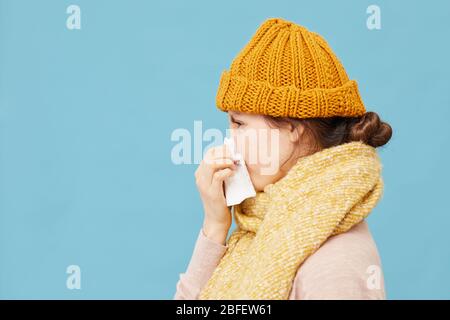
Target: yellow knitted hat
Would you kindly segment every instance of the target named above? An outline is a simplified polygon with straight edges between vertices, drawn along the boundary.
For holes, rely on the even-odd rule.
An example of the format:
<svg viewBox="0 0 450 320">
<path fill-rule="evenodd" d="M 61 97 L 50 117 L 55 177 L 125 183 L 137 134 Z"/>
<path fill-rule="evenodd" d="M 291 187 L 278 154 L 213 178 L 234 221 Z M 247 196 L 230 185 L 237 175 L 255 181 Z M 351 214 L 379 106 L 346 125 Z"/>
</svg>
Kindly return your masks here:
<svg viewBox="0 0 450 320">
<path fill-rule="evenodd" d="M 230 70 L 223 70 L 216 98 L 216 104 L 219 109 L 226 112 L 230 110 L 275 116 L 284 116 L 296 118 L 327 117 L 336 116 L 354 117 L 363 115 L 366 111 L 358 90 L 357 82 L 349 79 L 341 63 L 325 41 L 319 34 L 310 31 L 304 27 L 280 18 L 271 18 L 262 23 L 250 41 L 240 52 L 232 63 Z"/>
</svg>

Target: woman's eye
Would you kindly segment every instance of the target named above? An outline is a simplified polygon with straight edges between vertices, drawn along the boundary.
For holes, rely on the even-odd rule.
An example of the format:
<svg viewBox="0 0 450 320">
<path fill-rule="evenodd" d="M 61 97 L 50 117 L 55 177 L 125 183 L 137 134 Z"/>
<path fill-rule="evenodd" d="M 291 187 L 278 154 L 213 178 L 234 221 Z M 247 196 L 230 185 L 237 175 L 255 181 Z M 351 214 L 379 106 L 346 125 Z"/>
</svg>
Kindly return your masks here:
<svg viewBox="0 0 450 320">
<path fill-rule="evenodd" d="M 236 125 L 238 127 L 242 125 L 242 123 L 234 121 L 232 123 Z"/>
</svg>

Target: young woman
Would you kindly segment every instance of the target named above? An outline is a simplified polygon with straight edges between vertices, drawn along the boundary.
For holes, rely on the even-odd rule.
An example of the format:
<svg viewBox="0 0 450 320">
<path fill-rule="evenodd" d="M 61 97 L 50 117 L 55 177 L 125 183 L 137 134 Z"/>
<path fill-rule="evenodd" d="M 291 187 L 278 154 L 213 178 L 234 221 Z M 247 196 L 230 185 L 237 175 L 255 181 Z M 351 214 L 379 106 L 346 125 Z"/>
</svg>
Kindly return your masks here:
<svg viewBox="0 0 450 320">
<path fill-rule="evenodd" d="M 382 165 L 376 149 L 388 142 L 392 134 L 392 128 L 380 119 L 375 112 L 366 112 L 355 81 L 349 79 L 341 63 L 321 36 L 297 24 L 278 18 L 272 18 L 265 21 L 233 62 L 229 71 L 224 71 L 221 78 L 216 102 L 219 109 L 228 113 L 232 134 L 237 150 L 241 153 L 257 194 L 232 207 L 227 207 L 222 183 L 235 172 L 236 165 L 225 145 L 209 149 L 195 173 L 196 183 L 204 206 L 204 222 L 200 230 L 191 260 L 186 272 L 180 274 L 174 299 L 385 299 L 384 280 L 377 248 L 365 219 L 380 200 L 383 193 Z M 255 154 L 260 155 L 262 149 L 269 150 L 269 162 L 253 161 Z M 228 239 L 233 214 L 236 226 Z M 276 132 L 276 141 L 266 134 L 257 134 L 263 132 Z M 249 142 L 241 137 L 257 137 Z"/>
</svg>

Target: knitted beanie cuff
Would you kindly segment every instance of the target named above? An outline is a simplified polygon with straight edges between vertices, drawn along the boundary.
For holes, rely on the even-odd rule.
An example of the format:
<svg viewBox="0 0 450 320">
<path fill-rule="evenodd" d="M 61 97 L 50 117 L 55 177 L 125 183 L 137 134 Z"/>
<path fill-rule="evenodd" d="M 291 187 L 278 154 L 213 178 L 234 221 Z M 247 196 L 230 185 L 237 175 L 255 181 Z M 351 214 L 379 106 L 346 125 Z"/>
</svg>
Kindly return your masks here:
<svg viewBox="0 0 450 320">
<path fill-rule="evenodd" d="M 216 97 L 216 104 L 217 108 L 225 112 L 229 110 L 251 113 L 268 115 L 278 117 L 283 116 L 297 118 L 328 117 L 335 116 L 354 117 L 363 115 L 366 111 L 359 93 L 357 82 L 353 80 L 349 80 L 338 87 L 334 88 L 317 88 L 301 90 L 294 86 L 285 86 L 275 87 L 269 84 L 265 81 L 249 80 L 245 77 L 234 75 L 229 70 L 224 70 L 222 73 L 219 86 Z"/>
</svg>

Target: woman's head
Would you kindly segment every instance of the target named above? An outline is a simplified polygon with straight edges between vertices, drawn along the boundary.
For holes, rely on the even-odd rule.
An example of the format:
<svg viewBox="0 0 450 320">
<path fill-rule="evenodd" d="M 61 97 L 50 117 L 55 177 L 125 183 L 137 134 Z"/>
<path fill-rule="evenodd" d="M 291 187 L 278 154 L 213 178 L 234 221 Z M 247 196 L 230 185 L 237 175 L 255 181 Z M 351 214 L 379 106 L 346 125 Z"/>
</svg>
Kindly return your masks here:
<svg viewBox="0 0 450 320">
<path fill-rule="evenodd" d="M 216 99 L 217 108 L 229 114 L 232 129 L 236 129 L 236 146 L 244 156 L 254 185 L 257 190 L 263 190 L 266 185 L 274 182 L 284 176 L 300 157 L 306 156 L 326 148 L 352 141 L 361 141 L 374 147 L 383 146 L 392 136 L 392 128 L 386 123 L 381 121 L 376 112 L 367 112 L 360 95 L 357 82 L 349 78 L 341 62 L 321 35 L 293 22 L 278 18 L 270 18 L 263 22 L 248 43 L 239 53 L 232 63 L 229 69 L 222 72 Z"/>
<path fill-rule="evenodd" d="M 231 132 L 236 141 L 236 147 L 245 159 L 249 173 L 256 190 L 261 191 L 266 185 L 277 181 L 284 176 L 295 163 L 300 158 L 330 147 L 353 141 L 361 141 L 376 148 L 385 145 L 390 139 L 392 135 L 392 129 L 390 125 L 380 120 L 379 116 L 374 112 L 368 112 L 358 117 L 345 117 L 311 118 L 302 119 L 285 117 L 277 117 L 232 111 L 228 111 Z"/>
</svg>

